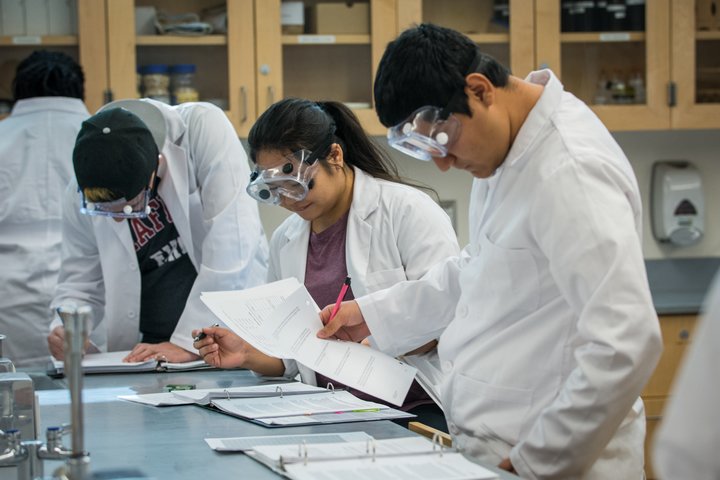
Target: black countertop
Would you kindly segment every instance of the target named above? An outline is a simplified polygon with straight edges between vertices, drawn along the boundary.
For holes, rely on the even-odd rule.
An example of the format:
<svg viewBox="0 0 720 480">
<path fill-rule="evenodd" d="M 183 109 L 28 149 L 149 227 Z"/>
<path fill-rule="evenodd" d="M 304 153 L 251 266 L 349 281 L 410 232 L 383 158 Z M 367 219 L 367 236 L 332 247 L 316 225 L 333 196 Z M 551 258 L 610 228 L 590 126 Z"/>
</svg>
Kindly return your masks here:
<svg viewBox="0 0 720 480">
<path fill-rule="evenodd" d="M 700 312 L 706 294 L 720 266 L 720 257 L 702 257 L 698 258 L 666 259 L 646 260 L 646 267 L 653 301 L 658 314 L 695 314 Z"/>
</svg>

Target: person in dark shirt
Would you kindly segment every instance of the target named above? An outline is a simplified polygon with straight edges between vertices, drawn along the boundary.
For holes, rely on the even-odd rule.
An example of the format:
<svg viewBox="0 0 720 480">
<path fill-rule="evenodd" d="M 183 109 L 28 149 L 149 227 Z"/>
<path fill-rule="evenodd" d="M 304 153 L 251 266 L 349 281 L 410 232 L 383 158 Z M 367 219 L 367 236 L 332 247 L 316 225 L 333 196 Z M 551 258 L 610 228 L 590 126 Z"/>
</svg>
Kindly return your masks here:
<svg viewBox="0 0 720 480">
<path fill-rule="evenodd" d="M 240 189 L 250 172 L 242 146 L 224 112 L 210 104 L 188 103 L 173 107 L 149 100 L 124 100 L 107 105 L 83 124 L 74 148 L 73 162 L 77 184 L 71 183 L 65 195 L 63 210 L 63 259 L 53 308 L 69 301 L 91 304 L 94 315 L 92 345 L 103 351 L 131 351 L 125 361 L 141 361 L 162 356 L 169 361 L 180 362 L 196 359 L 190 334 L 193 329 L 205 324 L 211 314 L 199 299 L 201 291 L 240 289 L 260 284 L 265 280 L 267 268 L 267 243 L 259 218 L 257 205 Z M 64 328 L 56 318 L 48 341 L 51 352 L 58 359 L 63 357 Z"/>
</svg>

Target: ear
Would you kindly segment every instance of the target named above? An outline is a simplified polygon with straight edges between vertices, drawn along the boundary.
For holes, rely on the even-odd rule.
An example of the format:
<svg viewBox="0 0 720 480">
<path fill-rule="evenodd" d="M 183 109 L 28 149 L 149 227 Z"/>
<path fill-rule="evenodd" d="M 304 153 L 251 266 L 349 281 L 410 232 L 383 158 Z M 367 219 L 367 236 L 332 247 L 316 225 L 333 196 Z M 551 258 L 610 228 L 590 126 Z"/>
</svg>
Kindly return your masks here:
<svg viewBox="0 0 720 480">
<path fill-rule="evenodd" d="M 466 94 L 470 97 L 472 97 L 483 103 L 486 107 L 492 105 L 495 100 L 496 87 L 492 83 L 486 76 L 480 73 L 472 73 L 466 76 Z"/>
<path fill-rule="evenodd" d="M 332 143 L 330 150 L 330 153 L 327 159 L 328 164 L 335 166 L 344 167 L 344 154 L 342 149 L 340 145 L 336 143 Z"/>
</svg>

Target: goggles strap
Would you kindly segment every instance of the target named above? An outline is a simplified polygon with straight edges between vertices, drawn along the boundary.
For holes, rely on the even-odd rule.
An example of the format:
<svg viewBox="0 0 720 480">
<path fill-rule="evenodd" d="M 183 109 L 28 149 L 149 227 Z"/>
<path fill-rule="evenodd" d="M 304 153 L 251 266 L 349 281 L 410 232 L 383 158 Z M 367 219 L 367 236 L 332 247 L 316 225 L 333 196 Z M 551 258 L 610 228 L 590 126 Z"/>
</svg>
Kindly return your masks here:
<svg viewBox="0 0 720 480">
<path fill-rule="evenodd" d="M 442 120 L 446 120 L 452 112 L 454 106 L 460 99 L 464 90 L 464 86 L 454 93 L 451 98 L 446 105 L 440 112 L 439 116 Z M 464 76 L 464 77 L 472 73 L 476 72 L 480 64 L 481 60 L 481 56 L 478 50 L 476 48 L 474 57 Z"/>
</svg>

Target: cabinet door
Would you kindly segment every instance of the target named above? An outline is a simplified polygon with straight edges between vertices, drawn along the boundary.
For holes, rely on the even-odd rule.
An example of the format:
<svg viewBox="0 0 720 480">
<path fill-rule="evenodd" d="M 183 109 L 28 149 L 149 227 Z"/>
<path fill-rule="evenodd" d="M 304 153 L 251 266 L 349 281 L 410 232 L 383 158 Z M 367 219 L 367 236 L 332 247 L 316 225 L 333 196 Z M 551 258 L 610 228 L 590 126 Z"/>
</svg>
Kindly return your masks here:
<svg viewBox="0 0 720 480">
<path fill-rule="evenodd" d="M 0 99 L 10 100 L 12 96 L 12 83 L 18 63 L 31 54 L 34 50 L 43 49 L 62 52 L 74 58 L 82 66 L 85 76 L 85 100 L 88 110 L 92 113 L 102 105 L 107 83 L 105 4 L 94 0 L 56 0 L 53 5 L 48 4 L 48 12 L 35 12 L 35 20 L 30 24 L 21 20 L 24 15 L 21 2 L 16 3 L 19 22 L 14 22 L 9 18 L 11 11 L 7 10 L 4 27 L 0 33 Z"/>
<path fill-rule="evenodd" d="M 194 85 L 199 95 L 199 100 L 214 103 L 224 109 L 241 137 L 246 135 L 255 117 L 254 44 L 254 6 L 252 0 L 226 0 L 218 5 L 218 0 L 107 0 L 108 28 L 109 85 L 114 99 L 136 98 L 142 95 L 142 83 L 139 69 L 147 65 L 162 65 L 191 64 L 195 65 Z M 142 25 L 136 25 L 136 9 L 139 19 L 144 17 L 152 19 L 152 10 L 173 16 L 192 14 L 202 21 L 209 22 L 213 19 L 217 22 L 213 33 L 202 35 L 155 34 L 150 23 L 149 31 L 143 32 Z M 185 17 L 186 21 L 193 18 Z"/>
<path fill-rule="evenodd" d="M 713 11 L 716 3 L 708 0 L 672 0 L 672 76 L 676 89 L 677 104 L 672 113 L 673 127 L 698 129 L 720 127 L 720 11 Z"/>
<path fill-rule="evenodd" d="M 297 97 L 315 100 L 333 100 L 342 102 L 351 107 L 369 134 L 382 135 L 386 132 L 379 122 L 373 108 L 372 84 L 377 66 L 387 43 L 395 37 L 396 31 L 395 0 L 378 0 L 356 1 L 351 8 L 342 0 L 320 2 L 313 0 L 306 0 L 304 33 L 282 34 L 280 0 L 256 0 L 255 7 L 257 35 L 256 53 L 257 65 L 257 109 L 260 114 L 273 102 L 286 97 Z"/>
<path fill-rule="evenodd" d="M 401 31 L 415 24 L 423 23 L 433 23 L 462 32 L 478 44 L 483 51 L 491 55 L 510 69 L 514 75 L 523 78 L 534 69 L 534 35 L 533 0 L 448 0 L 441 2 L 434 0 L 398 0 L 398 30 Z"/>
<path fill-rule="evenodd" d="M 666 129 L 670 127 L 670 110 L 667 91 L 670 75 L 669 30 L 669 0 L 573 2 L 562 0 L 536 0 L 536 57 L 538 67 L 549 67 L 559 76 L 566 89 L 588 104 L 611 131 Z"/>
</svg>

